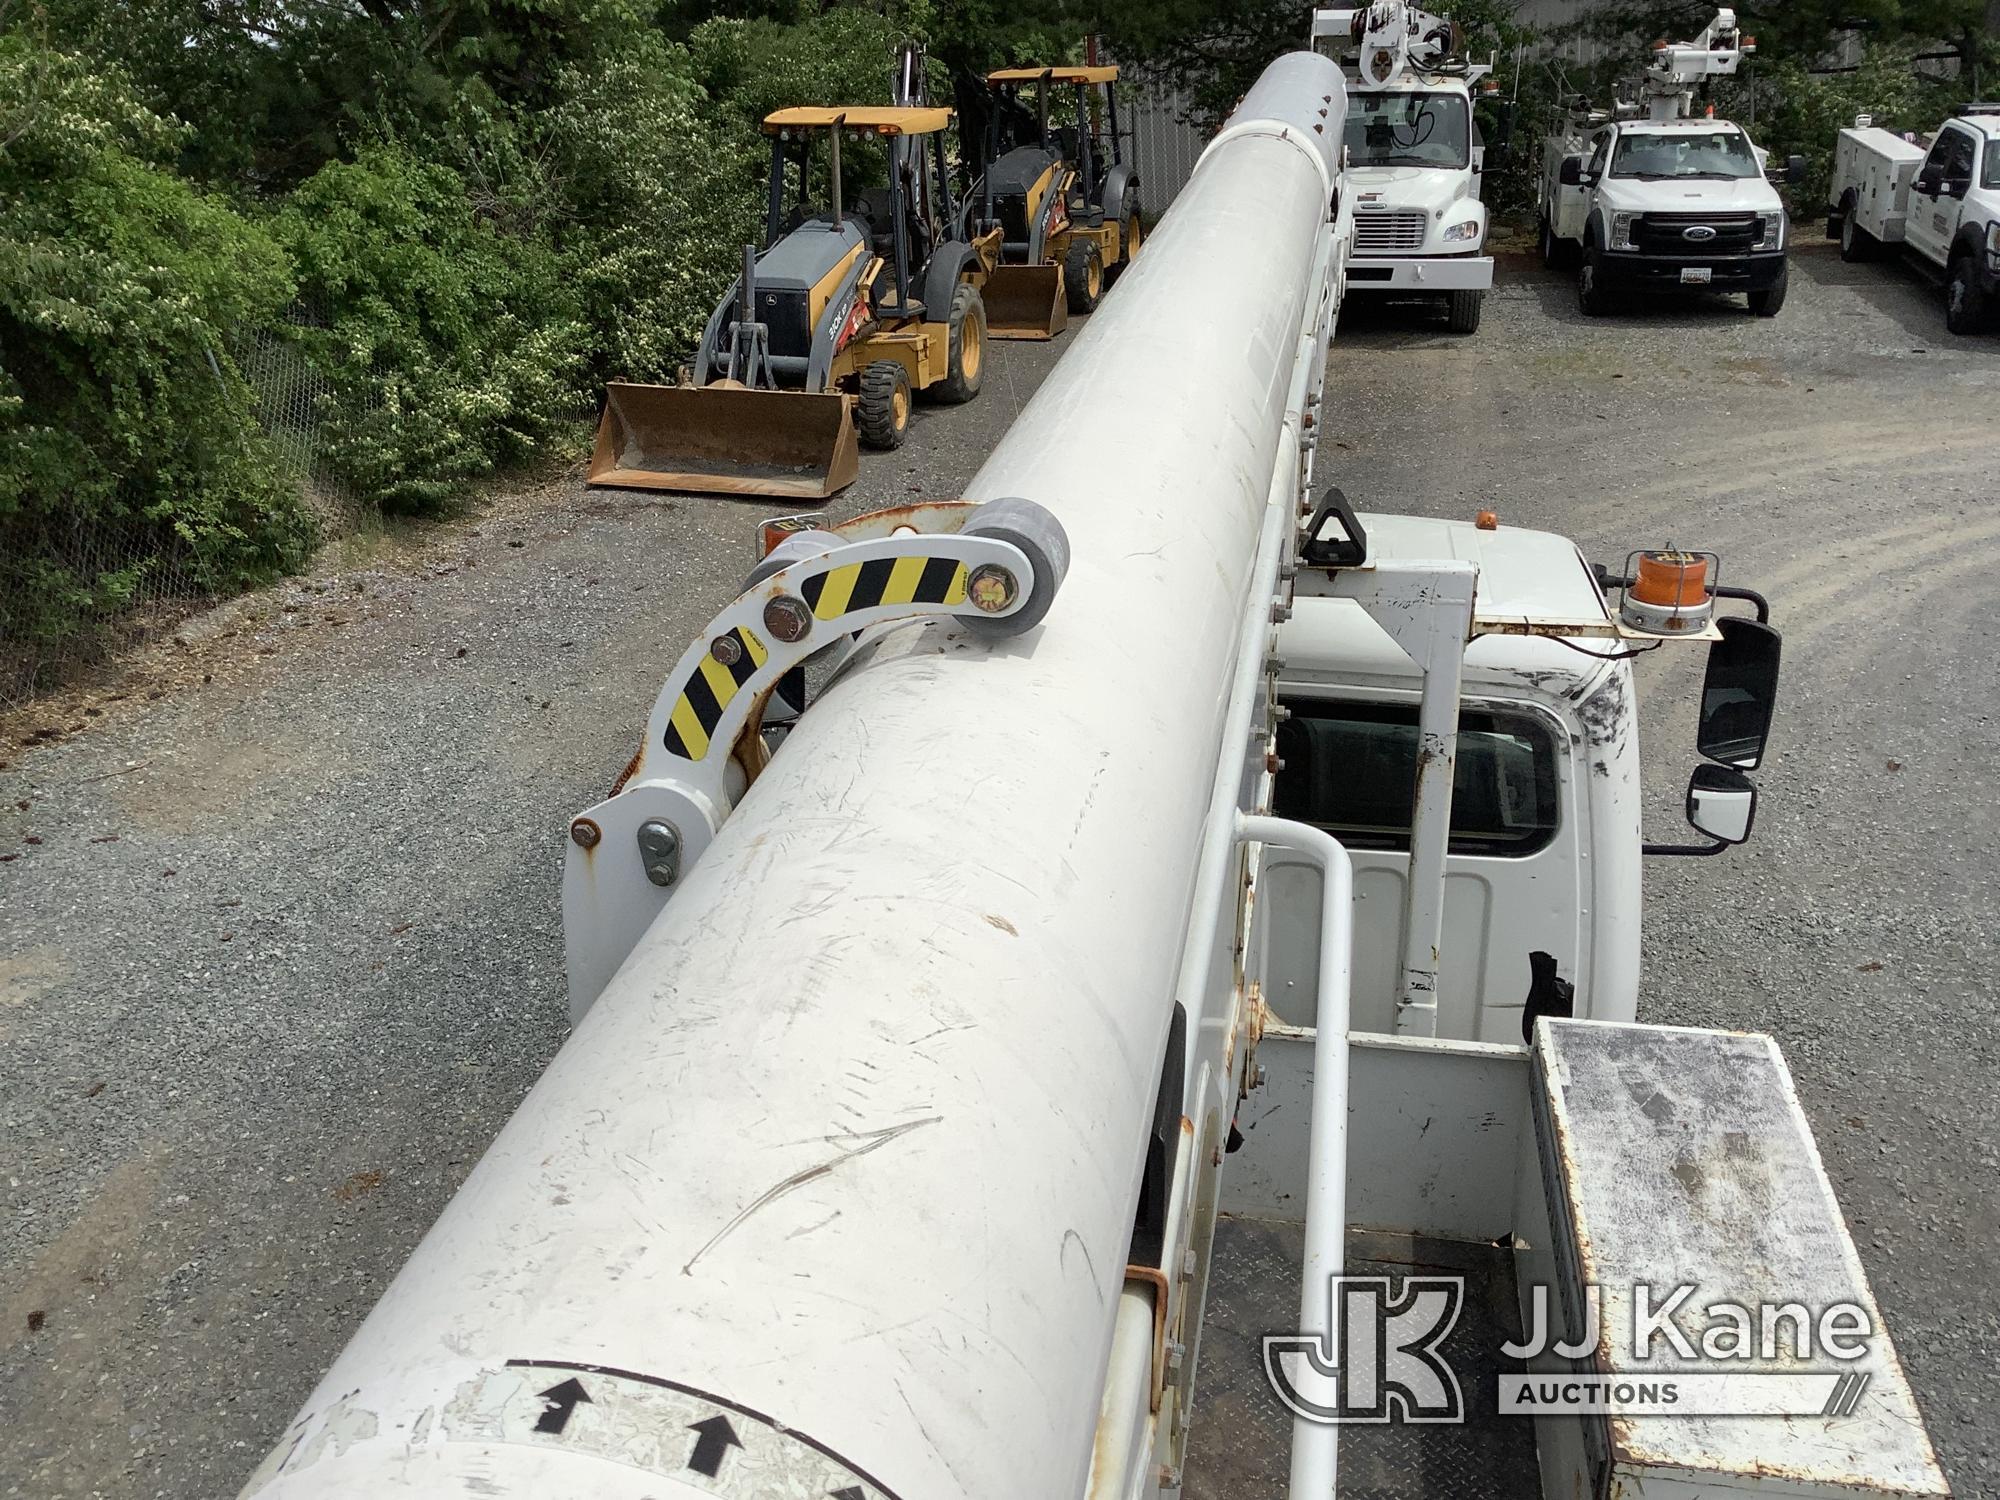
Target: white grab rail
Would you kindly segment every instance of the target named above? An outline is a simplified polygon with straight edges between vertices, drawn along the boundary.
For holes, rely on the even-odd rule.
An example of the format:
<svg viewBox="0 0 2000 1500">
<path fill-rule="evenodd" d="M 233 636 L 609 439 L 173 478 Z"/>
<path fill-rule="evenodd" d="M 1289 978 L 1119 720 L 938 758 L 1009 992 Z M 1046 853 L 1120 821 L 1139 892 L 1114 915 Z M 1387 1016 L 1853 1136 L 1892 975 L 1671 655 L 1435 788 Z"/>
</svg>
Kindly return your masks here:
<svg viewBox="0 0 2000 1500">
<path fill-rule="evenodd" d="M 1353 909 L 1352 862 L 1343 844 L 1321 829 L 1298 822 L 1269 816 L 1238 815 L 1237 839 L 1288 848 L 1318 866 L 1323 880 L 1307 1184 L 1307 1206 L 1299 1333 L 1331 1341 L 1334 1334 L 1332 1284 L 1344 1271 L 1345 1256 L 1348 1081 Z M 1334 1500 L 1337 1468 L 1338 1426 L 1295 1415 L 1288 1493 L 1292 1500 Z M 1304 1360 L 1298 1377 L 1303 1404 L 1327 1410 L 1339 1404 L 1332 1386 L 1337 1377 L 1320 1369 L 1317 1361 Z"/>
</svg>

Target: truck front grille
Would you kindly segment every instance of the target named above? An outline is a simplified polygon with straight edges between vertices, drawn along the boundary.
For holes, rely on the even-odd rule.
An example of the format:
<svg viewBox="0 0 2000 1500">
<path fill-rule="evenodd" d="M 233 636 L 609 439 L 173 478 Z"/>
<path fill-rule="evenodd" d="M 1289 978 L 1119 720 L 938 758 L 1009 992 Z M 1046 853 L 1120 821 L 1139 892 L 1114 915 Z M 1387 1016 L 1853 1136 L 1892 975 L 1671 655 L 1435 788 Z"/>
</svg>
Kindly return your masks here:
<svg viewBox="0 0 2000 1500">
<path fill-rule="evenodd" d="M 1428 217 L 1423 210 L 1399 210 L 1386 212 L 1357 213 L 1355 217 L 1356 234 L 1354 251 L 1360 254 L 1379 254 L 1416 251 L 1422 247 L 1426 233 Z"/>
<path fill-rule="evenodd" d="M 1748 253 L 1760 235 L 1760 218 L 1754 214 L 1645 213 L 1634 220 L 1631 232 L 1632 245 L 1638 253 L 1679 256 L 1734 256 Z M 1689 237 L 1687 230 L 1703 226 L 1714 231 L 1713 235 Z"/>
</svg>

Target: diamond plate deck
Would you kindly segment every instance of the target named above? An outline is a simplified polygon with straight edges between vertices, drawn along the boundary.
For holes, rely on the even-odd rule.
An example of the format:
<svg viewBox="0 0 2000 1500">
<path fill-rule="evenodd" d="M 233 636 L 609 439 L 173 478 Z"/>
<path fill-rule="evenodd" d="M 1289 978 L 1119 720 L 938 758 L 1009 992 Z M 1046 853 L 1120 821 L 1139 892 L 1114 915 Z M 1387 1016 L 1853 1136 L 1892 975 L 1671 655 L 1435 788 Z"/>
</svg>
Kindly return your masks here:
<svg viewBox="0 0 2000 1500">
<path fill-rule="evenodd" d="M 1499 1359 L 1498 1343 L 1518 1333 L 1511 1251 L 1485 1246 L 1360 1233 L 1349 1237 L 1348 1273 L 1353 1275 L 1462 1274 L 1467 1278 L 1467 1300 L 1443 1351 L 1460 1378 L 1469 1413 L 1465 1425 L 1346 1426 L 1340 1435 L 1340 1500 L 1539 1500 L 1540 1490 L 1532 1422 L 1496 1415 L 1498 1374 L 1520 1366 Z M 1183 1494 L 1186 1500 L 1277 1500 L 1285 1494 L 1291 1437 L 1290 1417 L 1268 1387 L 1262 1371 L 1262 1335 L 1296 1328 L 1303 1226 L 1240 1218 L 1222 1218 L 1216 1228 L 1212 1278 L 1202 1332 Z"/>
</svg>

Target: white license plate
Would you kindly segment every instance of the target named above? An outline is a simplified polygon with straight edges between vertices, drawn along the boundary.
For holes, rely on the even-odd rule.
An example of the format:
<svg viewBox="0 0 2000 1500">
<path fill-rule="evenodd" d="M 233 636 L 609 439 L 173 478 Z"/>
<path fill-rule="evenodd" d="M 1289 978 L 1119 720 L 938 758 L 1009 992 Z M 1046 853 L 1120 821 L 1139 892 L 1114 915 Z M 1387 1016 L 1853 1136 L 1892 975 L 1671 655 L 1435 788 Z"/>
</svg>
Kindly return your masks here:
<svg viewBox="0 0 2000 1500">
<path fill-rule="evenodd" d="M 1705 285 L 1710 283 L 1712 278 L 1712 268 L 1706 267 L 1683 267 L 1680 273 L 1680 279 L 1683 284 Z"/>
</svg>

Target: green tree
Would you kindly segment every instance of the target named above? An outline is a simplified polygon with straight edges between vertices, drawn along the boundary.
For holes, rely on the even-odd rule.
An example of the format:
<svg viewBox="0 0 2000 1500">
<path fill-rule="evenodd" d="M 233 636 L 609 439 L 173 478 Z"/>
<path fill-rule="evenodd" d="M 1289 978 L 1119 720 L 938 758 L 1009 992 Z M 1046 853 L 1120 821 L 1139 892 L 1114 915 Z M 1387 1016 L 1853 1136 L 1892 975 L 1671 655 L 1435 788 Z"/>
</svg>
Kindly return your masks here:
<svg viewBox="0 0 2000 1500">
<path fill-rule="evenodd" d="M 171 555 L 178 580 L 193 591 L 230 587 L 291 564 L 302 555 L 310 527 L 296 492 L 281 482 L 254 422 L 252 396 L 228 353 L 233 331 L 272 316 L 292 291 L 286 258 L 268 234 L 218 199 L 198 192 L 169 169 L 185 134 L 176 124 L 144 108 L 117 75 L 18 30 L 0 35 L 0 306 L 0 557 L 15 576 L 0 582 L 0 635 L 46 642 L 126 599 Z"/>
<path fill-rule="evenodd" d="M 364 146 L 355 161 L 328 164 L 290 195 L 272 226 L 296 265 L 302 299 L 319 325 L 297 332 L 310 358 L 336 381 L 327 409 L 333 463 L 352 485 L 389 508 L 435 510 L 473 479 L 535 455 L 581 405 L 589 339 L 577 296 L 546 238 L 504 234 L 476 211 L 463 178 L 447 166 L 424 160 L 399 143 Z"/>
</svg>

